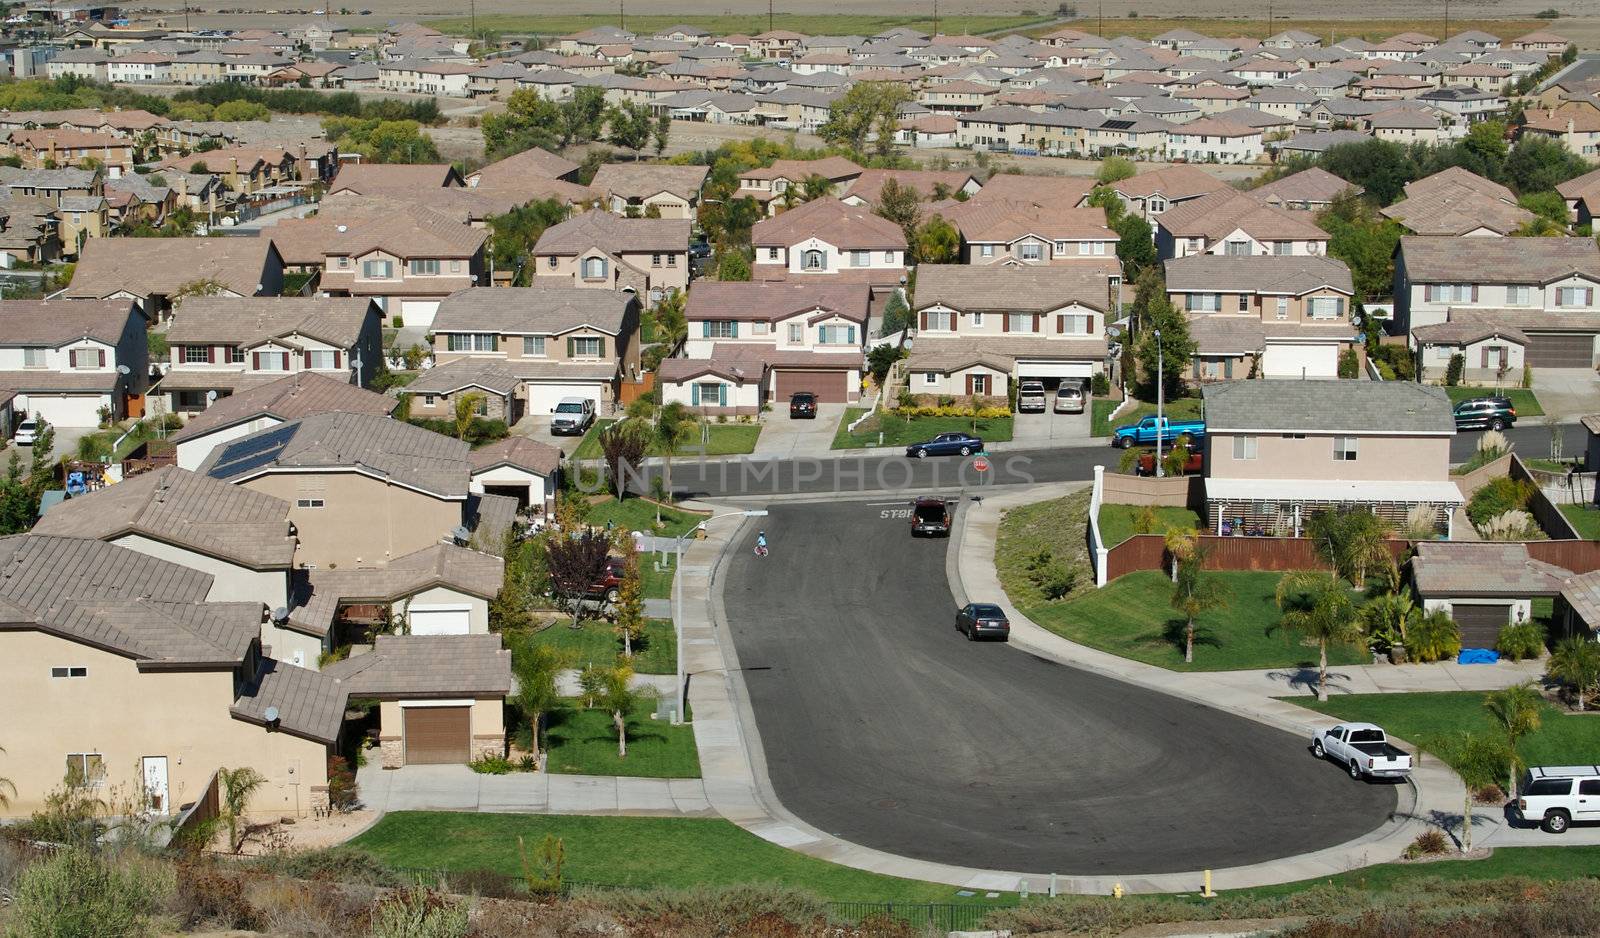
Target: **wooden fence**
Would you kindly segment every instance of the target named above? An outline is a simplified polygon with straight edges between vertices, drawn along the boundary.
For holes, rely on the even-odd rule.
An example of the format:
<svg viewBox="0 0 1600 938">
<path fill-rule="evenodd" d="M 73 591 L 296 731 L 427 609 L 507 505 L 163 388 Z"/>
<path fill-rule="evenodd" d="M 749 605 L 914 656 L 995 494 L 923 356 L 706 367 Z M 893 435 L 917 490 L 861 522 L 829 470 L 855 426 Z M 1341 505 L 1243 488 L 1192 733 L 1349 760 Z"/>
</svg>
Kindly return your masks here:
<svg viewBox="0 0 1600 938">
<path fill-rule="evenodd" d="M 1233 571 L 1266 571 L 1277 572 L 1308 569 L 1328 569 L 1328 565 L 1318 556 L 1312 542 L 1304 538 L 1221 536 L 1204 534 L 1198 538 L 1206 570 Z M 1134 571 L 1166 569 L 1167 559 L 1163 535 L 1148 534 L 1134 536 L 1109 550 L 1106 564 L 1107 582 Z M 1408 540 L 1390 540 L 1385 543 L 1392 555 L 1398 558 L 1411 546 Z M 1600 564 L 1600 542 L 1595 542 L 1596 552 L 1594 563 Z"/>
<path fill-rule="evenodd" d="M 1195 508 L 1198 512 L 1204 505 L 1204 478 L 1200 476 L 1174 477 L 1144 477 L 1106 472 L 1102 477 L 1102 503 L 1107 504 L 1118 504 L 1142 506 L 1174 506 Z"/>
<path fill-rule="evenodd" d="M 176 842 L 193 835 L 204 824 L 221 814 L 219 772 L 213 772 L 198 799 L 181 810 L 176 822 L 172 828 L 172 841 Z"/>
</svg>

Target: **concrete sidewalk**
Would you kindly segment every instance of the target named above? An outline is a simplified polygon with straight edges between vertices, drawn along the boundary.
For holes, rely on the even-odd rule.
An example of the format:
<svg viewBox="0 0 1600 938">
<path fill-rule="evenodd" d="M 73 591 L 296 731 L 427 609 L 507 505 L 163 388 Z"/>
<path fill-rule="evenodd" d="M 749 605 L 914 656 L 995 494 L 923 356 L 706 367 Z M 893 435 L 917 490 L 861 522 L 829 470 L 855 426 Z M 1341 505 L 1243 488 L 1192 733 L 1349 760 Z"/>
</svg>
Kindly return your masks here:
<svg viewBox="0 0 1600 938">
<path fill-rule="evenodd" d="M 523 772 L 500 775 L 477 774 L 465 765 L 416 765 L 394 770 L 382 770 L 375 762 L 357 771 L 362 803 L 379 814 L 405 810 L 431 810 L 598 815 L 715 816 L 707 800 L 702 780 L 602 777 Z"/>
</svg>

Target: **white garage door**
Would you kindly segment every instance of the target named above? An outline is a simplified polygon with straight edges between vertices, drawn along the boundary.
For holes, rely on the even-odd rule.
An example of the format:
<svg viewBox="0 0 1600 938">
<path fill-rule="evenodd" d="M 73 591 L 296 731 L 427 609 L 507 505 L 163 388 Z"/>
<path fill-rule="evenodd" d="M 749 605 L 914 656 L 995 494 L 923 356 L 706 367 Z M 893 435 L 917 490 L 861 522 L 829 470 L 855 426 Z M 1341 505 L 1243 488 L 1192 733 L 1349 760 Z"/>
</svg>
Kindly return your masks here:
<svg viewBox="0 0 1600 938">
<path fill-rule="evenodd" d="M 602 396 L 602 386 L 597 383 L 572 384 L 568 383 L 534 383 L 530 382 L 525 384 L 528 403 L 527 415 L 537 417 L 548 417 L 562 399 L 568 397 L 587 398 L 595 402 L 597 413 Z"/>
<path fill-rule="evenodd" d="M 406 300 L 401 302 L 399 310 L 391 310 L 391 314 L 396 312 L 403 317 L 406 328 L 426 330 L 431 328 L 439 303 L 435 301 Z"/>
<path fill-rule="evenodd" d="M 1337 365 L 1338 347 L 1333 345 L 1288 345 L 1268 344 L 1263 357 L 1263 372 L 1268 377 L 1285 377 L 1332 378 L 1337 377 Z"/>
<path fill-rule="evenodd" d="M 468 635 L 470 624 L 470 607 L 462 605 L 412 605 L 407 613 L 410 635 Z"/>
<path fill-rule="evenodd" d="M 18 414 L 25 412 L 29 415 L 41 414 L 48 423 L 56 426 L 76 428 L 93 428 L 99 425 L 99 407 L 106 403 L 107 399 L 100 395 L 56 395 L 35 394 L 28 395 L 25 402 L 19 400 L 13 407 Z"/>
</svg>

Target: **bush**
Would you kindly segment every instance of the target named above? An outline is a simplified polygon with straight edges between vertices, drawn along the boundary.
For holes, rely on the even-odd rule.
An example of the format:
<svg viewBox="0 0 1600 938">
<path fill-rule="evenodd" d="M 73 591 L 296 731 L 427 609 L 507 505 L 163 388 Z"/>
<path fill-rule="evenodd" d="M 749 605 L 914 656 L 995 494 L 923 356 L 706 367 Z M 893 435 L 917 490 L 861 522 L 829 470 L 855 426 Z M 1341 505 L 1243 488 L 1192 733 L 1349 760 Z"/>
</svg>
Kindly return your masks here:
<svg viewBox="0 0 1600 938">
<path fill-rule="evenodd" d="M 1450 850 L 1450 842 L 1443 832 L 1437 828 L 1429 828 L 1419 835 L 1405 851 L 1405 856 L 1409 859 L 1415 859 L 1424 856 L 1433 856 L 1445 854 Z"/>
<path fill-rule="evenodd" d="M 465 441 L 472 446 L 476 446 L 502 439 L 509 435 L 509 429 L 504 420 L 479 417 L 475 417 L 467 430 Z M 454 438 L 456 434 L 455 422 L 448 420 L 413 417 L 408 421 L 414 425 Z"/>
<path fill-rule="evenodd" d="M 1525 389 L 1530 389 L 1533 385 L 1533 370 L 1531 365 L 1524 365 L 1521 381 L 1521 387 Z"/>
<path fill-rule="evenodd" d="M 1383 380 L 1388 381 L 1396 380 L 1396 374 L 1393 368 L 1386 361 L 1380 360 L 1375 360 L 1375 366 Z"/>
<path fill-rule="evenodd" d="M 291 854 L 271 867 L 287 876 L 299 879 L 389 887 L 397 886 L 402 882 L 398 876 L 373 855 L 357 848 L 342 846 L 327 849 Z"/>
<path fill-rule="evenodd" d="M 404 328 L 404 321 L 402 316 L 396 313 L 391 320 L 391 327 L 397 329 Z"/>
<path fill-rule="evenodd" d="M 151 917 L 175 890 L 174 876 L 170 867 L 100 855 L 71 846 L 29 866 L 18 878 L 7 918 L 11 934 L 23 938 L 119 938 L 123 936 L 147 934 L 153 931 Z"/>
<path fill-rule="evenodd" d="M 1108 377 L 1103 373 L 1096 373 L 1091 380 L 1091 394 L 1098 397 L 1102 397 L 1108 395 L 1110 391 L 1110 385 Z"/>
<path fill-rule="evenodd" d="M 1353 379 L 1359 376 L 1359 365 L 1357 353 L 1354 348 L 1347 348 L 1340 354 L 1337 369 L 1337 376 L 1342 379 Z"/>
<path fill-rule="evenodd" d="M 1427 615 L 1407 629 L 1405 645 L 1410 659 L 1421 662 L 1431 662 L 1455 657 L 1461 649 L 1459 626 L 1446 614 L 1441 611 Z"/>
<path fill-rule="evenodd" d="M 470 762 L 469 767 L 478 774 L 501 775 L 508 774 L 513 771 L 513 766 L 506 757 L 499 755 L 484 755 Z"/>
<path fill-rule="evenodd" d="M 372 938 L 465 938 L 470 928 L 468 909 L 465 904 L 456 899 L 419 886 L 395 893 L 379 904 L 374 912 L 371 933 Z"/>
<path fill-rule="evenodd" d="M 1480 527 L 1509 511 L 1525 509 L 1536 491 L 1531 483 L 1502 476 L 1492 480 L 1476 491 L 1469 500 L 1466 510 L 1469 518 L 1474 525 Z"/>
<path fill-rule="evenodd" d="M 217 864 L 208 862 L 184 862 L 177 867 L 177 886 L 171 908 L 185 928 L 196 930 L 206 929 L 257 930 L 261 925 L 259 917 L 250 903 L 241 900 L 241 878 L 237 873 L 222 870 Z"/>
<path fill-rule="evenodd" d="M 1464 371 L 1465 361 L 1464 354 L 1456 353 L 1451 356 L 1445 376 L 1445 385 L 1453 387 L 1459 385 Z"/>
<path fill-rule="evenodd" d="M 1057 600 L 1069 595 L 1077 584 L 1077 571 L 1066 563 L 1058 560 L 1049 548 L 1043 548 L 1028 561 L 1029 578 L 1047 600 Z"/>
<path fill-rule="evenodd" d="M 1525 511 L 1514 509 L 1492 518 L 1484 524 L 1474 526 L 1482 539 L 1489 541 L 1522 541 L 1547 540 L 1548 536 L 1538 524 L 1531 514 Z"/>
<path fill-rule="evenodd" d="M 328 786 L 327 787 L 330 807 L 335 811 L 345 813 L 355 810 L 359 805 L 359 787 L 354 774 L 343 757 L 330 756 L 327 765 Z"/>
<path fill-rule="evenodd" d="M 1496 649 L 1502 656 L 1517 660 L 1536 658 L 1544 651 L 1545 634 L 1541 624 L 1533 621 L 1527 621 L 1514 624 L 1509 624 L 1501 628 L 1496 643 Z"/>
</svg>

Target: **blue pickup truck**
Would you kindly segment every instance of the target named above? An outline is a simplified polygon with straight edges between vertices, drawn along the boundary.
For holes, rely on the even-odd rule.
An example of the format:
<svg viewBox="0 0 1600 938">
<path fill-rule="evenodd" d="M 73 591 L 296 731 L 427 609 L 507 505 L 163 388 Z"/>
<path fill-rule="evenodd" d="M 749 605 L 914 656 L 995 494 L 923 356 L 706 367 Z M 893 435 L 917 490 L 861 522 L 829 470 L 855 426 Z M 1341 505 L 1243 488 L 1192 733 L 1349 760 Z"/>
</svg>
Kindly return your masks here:
<svg viewBox="0 0 1600 938">
<path fill-rule="evenodd" d="M 1159 428 L 1162 444 L 1167 445 L 1186 438 L 1191 443 L 1205 438 L 1206 430 L 1204 421 L 1174 421 L 1166 417 L 1146 416 L 1135 424 L 1119 427 L 1112 432 L 1111 442 L 1113 446 L 1124 449 L 1139 445 L 1156 445 Z"/>
</svg>

